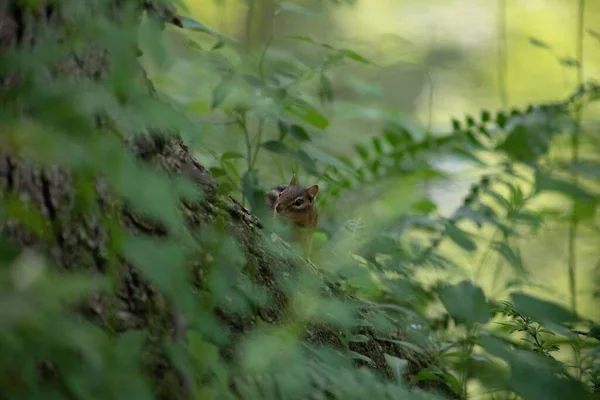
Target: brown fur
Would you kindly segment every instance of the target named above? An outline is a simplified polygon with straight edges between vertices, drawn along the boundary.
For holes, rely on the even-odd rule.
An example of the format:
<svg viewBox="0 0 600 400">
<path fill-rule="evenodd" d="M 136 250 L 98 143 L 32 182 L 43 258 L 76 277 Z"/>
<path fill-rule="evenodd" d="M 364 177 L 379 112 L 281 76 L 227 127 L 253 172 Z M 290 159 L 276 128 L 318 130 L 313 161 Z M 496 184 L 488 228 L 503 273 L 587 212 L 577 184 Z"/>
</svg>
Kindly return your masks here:
<svg viewBox="0 0 600 400">
<path fill-rule="evenodd" d="M 297 184 L 295 174 L 288 185 L 279 185 L 272 188 L 265 196 L 265 201 L 268 208 L 277 217 L 281 217 L 286 221 L 299 228 L 316 228 L 318 220 L 318 215 L 315 202 L 319 188 L 316 184 L 306 188 Z M 305 252 L 310 252 L 310 244 L 312 237 L 312 233 L 305 230 L 301 230 L 294 235 L 296 240 L 302 244 Z"/>
</svg>

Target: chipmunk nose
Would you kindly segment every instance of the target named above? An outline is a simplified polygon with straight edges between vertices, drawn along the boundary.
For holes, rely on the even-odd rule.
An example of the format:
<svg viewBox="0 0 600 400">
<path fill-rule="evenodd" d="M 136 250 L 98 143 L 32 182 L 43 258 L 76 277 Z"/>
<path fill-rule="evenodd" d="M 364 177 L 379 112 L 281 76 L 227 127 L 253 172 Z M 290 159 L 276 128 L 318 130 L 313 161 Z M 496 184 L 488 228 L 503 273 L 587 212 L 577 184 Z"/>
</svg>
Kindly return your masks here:
<svg viewBox="0 0 600 400">
<path fill-rule="evenodd" d="M 279 213 L 282 209 L 281 205 L 279 204 L 278 203 L 275 207 L 276 212 Z"/>
</svg>

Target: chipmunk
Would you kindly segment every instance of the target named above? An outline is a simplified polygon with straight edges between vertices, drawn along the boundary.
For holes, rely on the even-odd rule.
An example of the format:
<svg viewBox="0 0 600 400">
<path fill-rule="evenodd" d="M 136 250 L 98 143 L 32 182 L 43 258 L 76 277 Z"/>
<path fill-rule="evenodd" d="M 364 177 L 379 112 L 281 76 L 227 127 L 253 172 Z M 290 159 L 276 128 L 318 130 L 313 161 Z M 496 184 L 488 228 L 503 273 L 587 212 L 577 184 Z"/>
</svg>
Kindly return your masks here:
<svg viewBox="0 0 600 400">
<path fill-rule="evenodd" d="M 318 184 L 306 188 L 297 184 L 295 173 L 291 179 L 289 185 L 279 185 L 274 187 L 264 195 L 267 208 L 272 212 L 275 217 L 281 216 L 284 220 L 292 225 L 293 229 L 293 235 L 292 240 L 300 244 L 304 253 L 305 257 L 310 258 L 310 254 L 312 249 L 312 234 L 311 229 L 317 228 L 318 216 L 315 201 L 316 196 L 319 190 Z"/>
</svg>

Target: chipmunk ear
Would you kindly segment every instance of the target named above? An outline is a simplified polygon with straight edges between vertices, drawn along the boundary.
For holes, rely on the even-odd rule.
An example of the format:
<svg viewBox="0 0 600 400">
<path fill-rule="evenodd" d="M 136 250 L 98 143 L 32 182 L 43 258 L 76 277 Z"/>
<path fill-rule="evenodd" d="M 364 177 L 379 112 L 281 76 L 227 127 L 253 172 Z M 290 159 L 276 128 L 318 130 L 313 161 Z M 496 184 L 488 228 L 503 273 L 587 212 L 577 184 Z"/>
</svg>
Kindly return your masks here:
<svg viewBox="0 0 600 400">
<path fill-rule="evenodd" d="M 289 185 L 296 185 L 296 176 L 294 173 L 290 181 Z"/>
<path fill-rule="evenodd" d="M 311 199 L 314 199 L 316 196 L 319 190 L 319 189 L 318 185 L 313 185 L 308 188 L 307 187 L 307 192 Z"/>
</svg>

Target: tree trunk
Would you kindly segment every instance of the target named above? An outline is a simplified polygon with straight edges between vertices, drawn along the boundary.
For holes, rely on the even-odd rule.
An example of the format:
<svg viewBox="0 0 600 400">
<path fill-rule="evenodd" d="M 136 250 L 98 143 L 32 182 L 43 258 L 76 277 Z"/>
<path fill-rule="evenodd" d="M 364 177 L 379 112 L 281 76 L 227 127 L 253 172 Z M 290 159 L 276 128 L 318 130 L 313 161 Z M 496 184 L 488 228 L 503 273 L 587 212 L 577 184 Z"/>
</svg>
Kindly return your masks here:
<svg viewBox="0 0 600 400">
<path fill-rule="evenodd" d="M 23 118 L 33 120 L 47 107 L 62 105 L 53 103 L 23 104 L 24 93 L 34 85 L 44 88 L 35 74 L 43 73 L 49 87 L 67 77 L 104 84 L 115 76 L 115 61 L 100 41 L 79 43 L 77 49 L 47 63 L 40 59 L 39 64 L 22 69 L 0 68 L 0 97 L 3 111 L 0 130 L 5 132 L 0 140 L 0 190 L 2 210 L 0 222 L 0 238 L 19 247 L 43 254 L 57 270 L 65 274 L 80 272 L 110 277 L 115 295 L 90 295 L 80 309 L 86 317 L 113 337 L 120 337 L 123 333 L 143 329 L 149 333 L 142 362 L 155 395 L 161 398 L 182 399 L 198 393 L 198 383 L 165 352 L 165 346 L 186 341 L 188 328 L 196 314 L 173 301 L 115 247 L 115 236 L 123 232 L 160 239 L 170 236 L 169 229 L 162 224 L 133 210 L 102 174 L 103 168 L 92 167 L 85 158 L 73 169 L 68 163 L 77 158 L 66 142 L 63 154 L 67 161 L 53 163 L 28 151 L 29 146 L 44 148 L 40 143 L 27 142 L 32 137 L 22 132 L 17 135 L 5 134 Z M 292 277 L 310 267 L 281 244 L 271 243 L 262 232 L 259 220 L 232 198 L 219 196 L 215 182 L 205 168 L 194 160 L 178 135 L 159 131 L 144 135 L 122 131 L 123 121 L 115 122 L 100 112 L 86 119 L 62 121 L 85 129 L 88 143 L 100 143 L 115 132 L 120 141 L 124 158 L 176 178 L 186 178 L 203 191 L 202 200 L 181 200 L 187 227 L 193 231 L 220 230 L 232 235 L 241 245 L 245 259 L 244 273 L 269 294 L 271 302 L 254 310 L 252 315 L 242 316 L 216 306 L 215 321 L 225 325 L 233 335 L 229 343 L 219 348 L 221 359 L 227 362 L 233 360 L 239 339 L 252 332 L 258 319 L 270 324 L 278 323 L 286 309 L 289 295 L 282 286 L 282 276 Z M 110 14 L 117 22 L 129 3 L 121 0 L 78 2 L 4 2 L 0 7 L 0 50 L 2 66 L 14 51 L 26 50 L 40 44 L 42 31 L 59 44 L 69 38 L 68 14 L 84 3 L 91 8 L 110 2 Z M 409 375 L 431 362 L 418 355 L 401 353 L 393 344 L 375 340 L 367 328 L 360 332 L 372 336 L 370 342 L 351 344 L 351 349 L 373 359 L 374 369 L 388 376 L 392 376 L 384 357 L 385 353 L 409 359 Z M 63 366 L 49 354 L 37 366 L 47 372 L 39 379 L 58 382 L 60 395 L 76 398 L 77 394 L 61 375 Z M 304 326 L 303 339 L 340 349 L 344 346 L 328 326 Z M 208 254 L 199 254 L 190 261 L 191 281 L 200 292 L 205 288 L 211 248 L 207 245 Z M 130 75 L 148 94 L 154 93 L 141 68 L 136 68 Z M 324 296 L 348 297 L 320 277 L 323 282 Z M 137 46 L 132 42 L 129 52 L 118 55 L 136 66 Z M 14 383 L 21 394 L 29 394 L 27 386 Z M 1 366 L 0 371 L 19 369 L 16 365 Z M 159 9 L 145 2 L 142 6 L 151 11 Z M 40 215 L 39 219 L 18 218 L 24 215 Z M 172 15 L 161 8 L 160 19 Z M 85 183 L 94 182 L 91 192 Z M 109 166 L 114 160 L 107 158 L 104 162 Z M 444 386 L 435 387 L 450 393 Z M 121 102 L 125 110 L 128 99 Z M 128 95 L 116 92 L 115 97 Z M 50 147 L 57 144 L 50 139 Z"/>
</svg>

